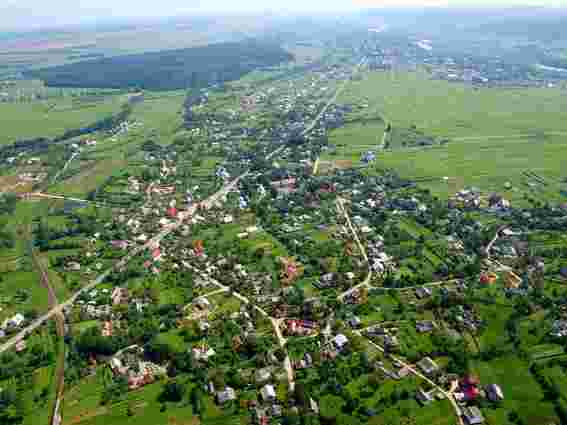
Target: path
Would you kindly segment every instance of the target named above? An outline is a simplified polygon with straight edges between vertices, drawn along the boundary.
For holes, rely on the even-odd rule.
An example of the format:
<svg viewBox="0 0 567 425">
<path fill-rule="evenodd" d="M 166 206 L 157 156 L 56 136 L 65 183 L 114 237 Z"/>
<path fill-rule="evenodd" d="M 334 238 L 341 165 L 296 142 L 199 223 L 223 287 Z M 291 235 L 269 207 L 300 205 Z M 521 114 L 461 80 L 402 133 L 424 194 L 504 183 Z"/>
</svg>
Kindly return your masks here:
<svg viewBox="0 0 567 425">
<path fill-rule="evenodd" d="M 79 152 L 73 152 L 70 158 L 65 164 L 61 170 L 54 176 L 52 180 L 52 184 L 56 183 L 56 182 L 60 175 L 64 173 L 67 169 L 71 162 L 78 156 L 79 156 Z"/>
<path fill-rule="evenodd" d="M 366 277 L 363 282 L 340 294 L 338 297 L 339 300 L 343 300 L 347 296 L 351 294 L 359 289 L 363 287 L 369 287 L 373 274 L 372 268 L 370 267 L 366 250 L 364 246 L 359 239 L 358 234 L 356 230 L 352 224 L 350 217 L 344 206 L 344 199 L 339 197 L 338 197 L 336 202 L 339 213 L 342 213 L 345 218 L 350 231 L 352 234 L 356 242 L 361 254 L 365 260 L 368 265 L 368 272 Z"/>
<path fill-rule="evenodd" d="M 178 222 L 168 227 L 160 232 L 144 244 L 133 249 L 123 258 L 73 295 L 66 301 L 57 305 L 41 316 L 0 346 L 0 354 L 11 348 L 36 329 L 52 318 L 62 313 L 64 309 L 71 307 L 80 296 L 90 291 L 102 282 L 112 273 L 125 267 L 129 261 L 140 253 L 154 246 L 162 240 L 162 239 L 176 230 L 183 224 L 185 220 L 192 216 L 200 205 L 204 208 L 208 209 L 237 185 L 241 178 L 243 178 L 249 173 L 245 173 L 222 188 L 206 200 L 198 204 L 194 205 L 188 210 L 180 213 Z"/>
<path fill-rule="evenodd" d="M 268 319 L 269 319 L 273 327 L 280 346 L 286 354 L 284 361 L 284 367 L 286 370 L 290 392 L 293 391 L 295 387 L 295 383 L 293 369 L 289 355 L 285 348 L 287 341 L 282 334 L 280 326 L 284 319 L 277 319 L 272 317 L 262 308 L 254 304 L 252 304 L 248 298 L 233 290 L 229 287 L 221 283 L 217 280 L 204 273 L 186 261 L 182 261 L 183 266 L 192 271 L 199 274 L 201 278 L 207 281 L 214 286 L 218 287 L 221 292 L 228 292 L 232 295 L 246 304 L 250 305 L 261 314 Z"/>
<path fill-rule="evenodd" d="M 499 238 L 500 234 L 500 232 L 506 229 L 506 226 L 502 226 L 498 228 L 494 237 L 489 243 L 485 249 L 485 253 L 488 259 L 492 258 L 491 257 L 490 250 L 491 252 L 492 247 L 496 242 Z"/>
<path fill-rule="evenodd" d="M 30 193 L 21 194 L 20 196 L 25 199 L 31 199 L 35 198 L 46 199 L 63 200 L 84 203 L 101 207 L 106 207 L 107 205 L 100 203 L 83 199 L 71 197 L 63 195 L 57 194 L 49 194 L 41 192 L 28 192 Z"/>
</svg>

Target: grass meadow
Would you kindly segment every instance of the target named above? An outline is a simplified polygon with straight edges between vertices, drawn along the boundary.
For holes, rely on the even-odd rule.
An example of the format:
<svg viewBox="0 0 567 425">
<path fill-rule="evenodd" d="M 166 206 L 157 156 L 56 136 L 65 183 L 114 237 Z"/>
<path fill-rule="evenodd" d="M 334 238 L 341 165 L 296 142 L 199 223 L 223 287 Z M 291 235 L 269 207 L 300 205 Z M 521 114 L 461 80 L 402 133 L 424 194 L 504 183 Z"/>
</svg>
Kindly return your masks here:
<svg viewBox="0 0 567 425">
<path fill-rule="evenodd" d="M 0 145 L 12 143 L 19 139 L 42 137 L 54 137 L 62 134 L 67 130 L 83 127 L 118 112 L 125 99 L 120 95 L 112 95 L 97 101 L 85 99 L 65 97 L 48 100 L 35 101 L 27 103 L 0 103 L 0 127 L 2 131 L 0 135 Z"/>
<path fill-rule="evenodd" d="M 415 148 L 395 148 L 378 154 L 374 167 L 395 169 L 404 177 L 414 179 L 432 190 L 436 195 L 445 198 L 466 186 L 476 186 L 485 191 L 505 192 L 504 183 L 511 182 L 515 187 L 507 196 L 513 200 L 520 200 L 526 191 L 538 199 L 559 201 L 563 198 L 559 191 L 564 188 L 560 181 L 566 177 L 567 163 L 567 98 L 561 90 L 537 89 L 522 89 L 474 88 L 463 84 L 429 80 L 424 72 L 404 73 L 369 73 L 360 81 L 353 81 L 341 95 L 340 102 L 356 105 L 364 104 L 368 107 L 354 113 L 355 118 L 375 119 L 382 118 L 396 128 L 414 128 L 426 135 L 451 140 L 447 145 Z M 326 154 L 324 160 L 351 160 L 356 165 L 365 151 L 375 148 L 383 132 L 384 125 L 376 121 L 368 124 L 352 123 L 331 133 L 329 142 L 337 146 L 337 154 Z M 524 171 L 531 171 L 545 178 L 547 184 L 530 189 L 524 175 Z"/>
</svg>

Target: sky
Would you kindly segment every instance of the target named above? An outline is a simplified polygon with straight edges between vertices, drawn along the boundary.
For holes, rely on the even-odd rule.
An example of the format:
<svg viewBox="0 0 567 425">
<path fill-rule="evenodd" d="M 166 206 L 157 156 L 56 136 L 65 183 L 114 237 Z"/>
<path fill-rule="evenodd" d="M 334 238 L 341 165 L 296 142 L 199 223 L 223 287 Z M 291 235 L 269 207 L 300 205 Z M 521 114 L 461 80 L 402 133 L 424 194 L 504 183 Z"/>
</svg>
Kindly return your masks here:
<svg viewBox="0 0 567 425">
<path fill-rule="evenodd" d="M 141 18 L 167 16 L 188 15 L 199 13 L 217 12 L 234 13 L 266 12 L 285 13 L 322 11 L 329 12 L 343 11 L 374 7 L 446 6 L 452 7 L 467 6 L 534 6 L 567 7 L 567 0 L 236 0 L 161 0 L 157 1 L 139 0 L 0 0 L 0 31 L 18 28 L 34 28 L 40 26 L 54 27 L 64 25 L 123 17 Z"/>
</svg>

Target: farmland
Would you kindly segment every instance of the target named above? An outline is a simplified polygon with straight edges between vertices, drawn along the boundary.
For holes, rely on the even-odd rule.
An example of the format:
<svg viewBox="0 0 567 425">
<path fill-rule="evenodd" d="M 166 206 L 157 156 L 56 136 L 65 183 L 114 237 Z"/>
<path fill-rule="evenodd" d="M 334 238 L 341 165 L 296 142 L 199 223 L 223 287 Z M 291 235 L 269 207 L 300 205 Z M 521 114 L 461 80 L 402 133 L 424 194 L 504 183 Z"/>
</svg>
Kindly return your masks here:
<svg viewBox="0 0 567 425">
<path fill-rule="evenodd" d="M 358 118 L 380 118 L 391 124 L 393 128 L 413 128 L 430 137 L 447 139 L 449 144 L 406 148 L 392 145 L 390 150 L 379 152 L 375 166 L 393 168 L 405 177 L 422 181 L 437 195 L 445 198 L 465 186 L 476 186 L 487 191 L 503 191 L 504 183 L 509 182 L 525 188 L 525 171 L 532 171 L 550 180 L 550 184 L 538 188 L 539 196 L 549 199 L 560 200 L 559 188 L 567 152 L 567 122 L 565 118 L 566 100 L 560 91 L 533 88 L 521 90 L 488 88 L 475 89 L 461 84 L 429 80 L 424 72 L 406 73 L 369 73 L 360 81 L 354 81 L 342 95 L 342 101 L 351 104 L 363 103 L 368 107 L 354 114 Z M 364 151 L 376 149 L 385 125 L 375 124 L 361 124 L 357 122 L 331 133 L 330 141 L 337 146 L 337 152 L 326 158 L 358 161 Z M 517 188 L 509 197 L 519 199 L 522 194 Z"/>
<path fill-rule="evenodd" d="M 48 138 L 61 135 L 67 130 L 86 126 L 111 115 L 119 111 L 124 100 L 123 96 L 117 95 L 94 99 L 69 97 L 64 97 L 25 103 L 0 103 L 0 124 L 2 131 L 0 138 L 0 144 L 8 144 L 20 139 L 43 137 Z"/>
</svg>

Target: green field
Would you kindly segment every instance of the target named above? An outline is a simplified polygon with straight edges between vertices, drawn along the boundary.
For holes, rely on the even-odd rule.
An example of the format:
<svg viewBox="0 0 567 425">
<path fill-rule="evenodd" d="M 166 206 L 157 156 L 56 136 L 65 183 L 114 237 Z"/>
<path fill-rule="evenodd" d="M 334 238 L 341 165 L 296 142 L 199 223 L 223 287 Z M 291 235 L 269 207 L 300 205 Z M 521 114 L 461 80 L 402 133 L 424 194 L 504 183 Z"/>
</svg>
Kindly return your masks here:
<svg viewBox="0 0 567 425">
<path fill-rule="evenodd" d="M 527 364 L 514 356 L 508 356 L 488 362 L 479 362 L 474 364 L 473 371 L 477 374 L 483 384 L 498 383 L 502 388 L 505 398 L 500 408 L 494 409 L 484 409 L 484 413 L 489 423 L 505 425 L 509 423 L 507 416 L 510 411 L 515 411 L 525 420 L 527 425 L 536 425 L 548 423 L 557 423 L 553 405 L 550 401 L 545 400 L 543 392 L 536 381 L 529 373 Z"/>
<path fill-rule="evenodd" d="M 174 91 L 170 92 L 156 94 L 150 93 L 146 94 L 143 102 L 139 104 L 134 108 L 131 119 L 142 123 L 144 133 L 157 143 L 166 145 L 171 143 L 176 132 L 179 131 L 183 123 L 183 106 L 186 96 L 185 91 Z"/>
<path fill-rule="evenodd" d="M 0 135 L 0 144 L 6 144 L 11 143 L 18 139 L 41 137 L 52 137 L 61 135 L 67 130 L 83 127 L 118 112 L 124 100 L 124 96 L 114 95 L 101 100 L 94 101 L 87 99 L 73 98 L 67 97 L 44 101 L 36 101 L 29 103 L 0 103 L 0 127 L 3 131 Z"/>
<path fill-rule="evenodd" d="M 364 114 L 368 117 L 381 116 L 394 127 L 408 128 L 414 125 L 426 134 L 442 137 L 482 137 L 498 135 L 505 136 L 530 133 L 536 131 L 546 131 L 567 132 L 567 99 L 561 91 L 544 89 L 511 89 L 483 88 L 476 90 L 467 85 L 442 81 L 429 80 L 427 74 L 421 71 L 416 73 L 392 72 L 382 72 L 366 74 L 362 80 L 352 82 L 339 98 L 339 102 L 357 104 L 362 101 L 369 105 Z"/>
<path fill-rule="evenodd" d="M 513 200 L 520 200 L 526 191 L 538 199 L 561 201 L 560 189 L 565 189 L 560 180 L 565 177 L 565 159 L 567 155 L 567 99 L 561 91 L 542 89 L 508 89 L 486 88 L 476 90 L 466 85 L 429 80 L 424 72 L 410 73 L 368 73 L 363 80 L 352 82 L 339 100 L 352 105 L 367 104 L 368 107 L 352 113 L 354 118 L 373 119 L 382 118 L 396 128 L 409 128 L 413 126 L 427 136 L 450 139 L 449 144 L 444 146 L 402 148 L 395 146 L 390 150 L 378 153 L 376 167 L 394 168 L 404 177 L 417 180 L 437 195 L 445 198 L 466 186 L 478 186 L 481 190 L 505 192 L 504 183 L 511 182 L 515 188 L 506 195 Z M 361 155 L 369 149 L 376 149 L 376 142 L 382 133 L 382 127 L 378 123 L 366 125 L 356 122 L 331 133 L 330 140 L 338 147 L 336 155 L 326 155 L 323 159 L 344 159 L 359 163 Z M 524 171 L 531 171 L 545 178 L 547 184 L 529 189 Z"/>
<path fill-rule="evenodd" d="M 64 424 L 77 424 L 92 425 L 135 424 L 141 422 L 158 425 L 169 425 L 172 420 L 179 424 L 191 424 L 193 417 L 190 405 L 183 402 L 178 405 L 169 405 L 165 412 L 160 412 L 160 406 L 157 399 L 162 390 L 162 384 L 158 382 L 136 391 L 130 391 L 122 401 L 107 405 L 100 405 L 101 394 L 104 390 L 105 375 L 111 372 L 103 369 L 98 370 L 96 375 L 84 379 L 79 384 L 67 389 L 63 408 Z M 128 417 L 127 411 L 129 406 L 134 414 Z"/>
</svg>

